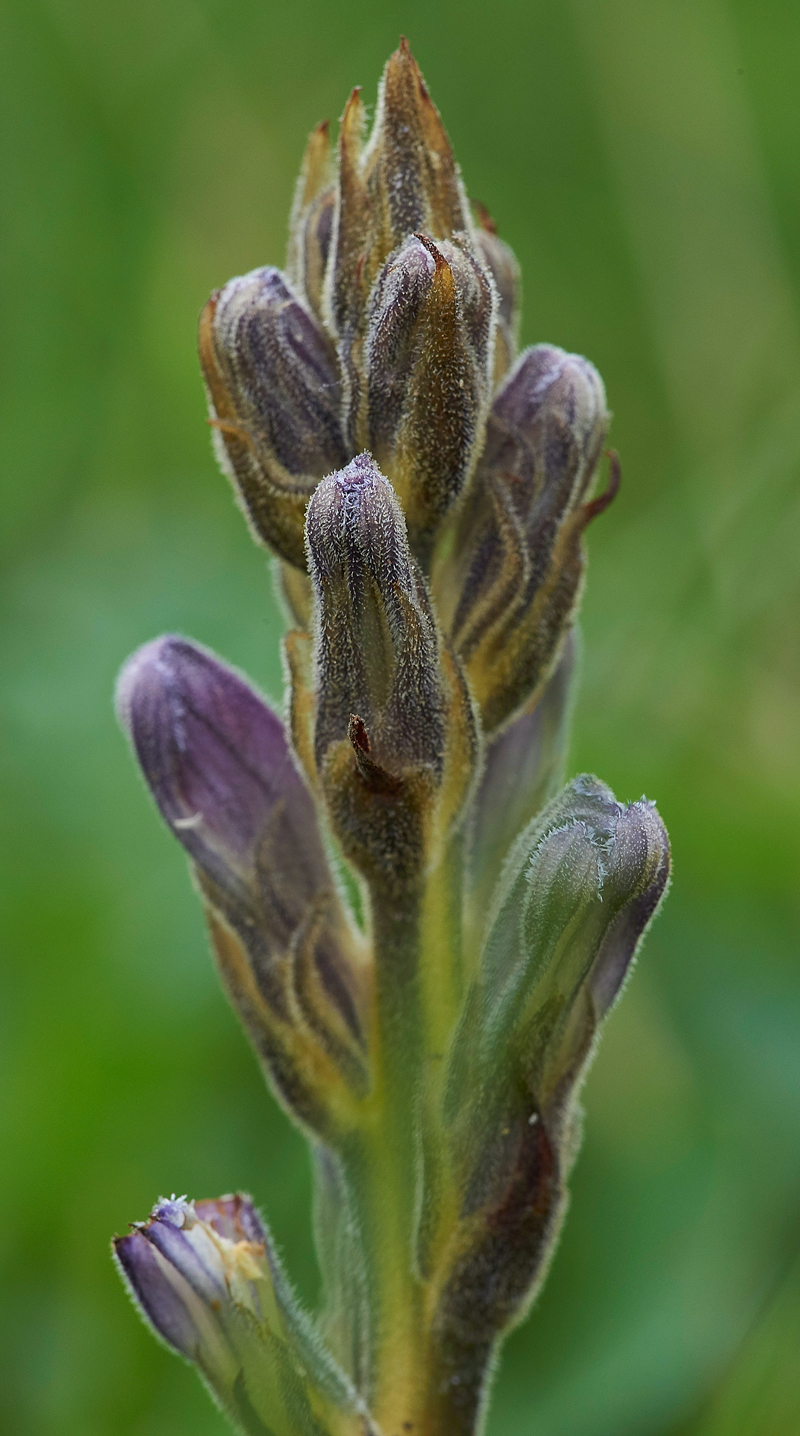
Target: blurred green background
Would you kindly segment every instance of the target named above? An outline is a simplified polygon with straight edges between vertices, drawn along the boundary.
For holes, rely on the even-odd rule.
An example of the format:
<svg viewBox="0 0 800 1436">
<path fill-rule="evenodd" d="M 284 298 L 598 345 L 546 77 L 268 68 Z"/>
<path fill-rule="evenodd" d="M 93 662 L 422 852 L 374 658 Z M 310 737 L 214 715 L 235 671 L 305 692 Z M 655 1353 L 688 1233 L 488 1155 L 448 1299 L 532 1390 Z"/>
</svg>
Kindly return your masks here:
<svg viewBox="0 0 800 1436">
<path fill-rule="evenodd" d="M 798 960 L 800 421 L 800 9 L 794 0 L 474 0 L 376 5 L 266 0 L 5 0 L 0 25 L 3 397 L 2 861 L 0 1430 L 22 1436 L 220 1436 L 224 1426 L 191 1372 L 153 1342 L 130 1308 L 109 1261 L 108 1239 L 165 1193 L 250 1189 L 266 1209 L 303 1295 L 313 1301 L 317 1277 L 309 1236 L 309 1172 L 303 1144 L 276 1109 L 218 988 L 182 856 L 151 807 L 111 713 L 114 673 L 135 644 L 170 629 L 208 643 L 279 697 L 278 620 L 266 558 L 254 548 L 212 459 L 194 347 L 195 318 L 210 290 L 234 274 L 283 257 L 286 214 L 306 134 L 320 117 L 337 117 L 354 82 L 372 102 L 381 67 L 401 31 L 408 34 L 456 147 L 470 192 L 487 204 L 524 265 L 524 342 L 548 340 L 590 355 L 607 381 L 625 482 L 617 503 L 591 531 L 591 572 L 584 608 L 585 660 L 570 769 L 597 771 L 622 797 L 655 796 L 674 839 L 675 885 L 586 1085 L 587 1130 L 566 1231 L 543 1299 L 506 1348 L 488 1436 L 798 1436 L 800 1422 L 800 964 Z"/>
</svg>

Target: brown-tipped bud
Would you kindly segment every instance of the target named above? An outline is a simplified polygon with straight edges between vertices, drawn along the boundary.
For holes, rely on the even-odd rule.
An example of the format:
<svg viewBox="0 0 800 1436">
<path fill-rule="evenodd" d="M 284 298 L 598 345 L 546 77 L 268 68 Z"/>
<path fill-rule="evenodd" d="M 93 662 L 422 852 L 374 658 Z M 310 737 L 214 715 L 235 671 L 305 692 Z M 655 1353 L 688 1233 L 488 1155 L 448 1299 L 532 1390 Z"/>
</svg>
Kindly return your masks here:
<svg viewBox="0 0 800 1436">
<path fill-rule="evenodd" d="M 477 745 L 474 716 L 461 671 L 439 640 L 424 581 L 409 550 L 403 516 L 393 489 L 367 453 L 321 483 L 310 502 L 307 519 L 309 562 L 316 597 L 316 761 L 333 825 L 348 857 L 366 878 L 400 891 L 414 884 L 461 812 L 476 767 Z"/>
<path fill-rule="evenodd" d="M 524 352 L 497 394 L 488 422 L 486 446 L 457 532 L 454 554 L 438 571 L 434 586 L 457 652 L 462 656 L 488 733 L 498 729 L 519 707 L 539 693 L 553 668 L 579 599 L 585 563 L 582 535 L 587 524 L 610 500 L 616 490 L 616 468 L 608 493 L 590 503 L 586 501 L 608 424 L 604 390 L 599 374 L 587 360 L 544 344 Z"/>
<path fill-rule="evenodd" d="M 296 189 L 290 221 L 287 261 L 287 274 L 290 280 L 304 296 L 315 315 L 321 319 L 324 280 L 332 234 L 335 202 L 335 188 L 330 148 L 329 123 L 325 120 L 310 135 Z"/>
<path fill-rule="evenodd" d="M 437 635 L 424 584 L 410 555 L 402 512 L 392 487 L 368 454 L 363 454 L 319 484 L 309 506 L 307 520 L 309 566 L 316 593 L 318 612 L 317 660 L 318 700 L 315 743 L 318 763 L 322 766 L 328 746 L 350 735 L 352 715 L 357 715 L 363 737 L 354 747 L 395 775 L 413 764 L 441 770 L 444 746 Z"/>
<path fill-rule="evenodd" d="M 371 204 L 372 238 L 385 257 L 411 232 L 421 229 L 442 239 L 469 228 L 469 213 L 450 141 L 405 39 L 387 63 L 380 87 L 375 124 L 364 158 L 364 173 Z"/>
<path fill-rule="evenodd" d="M 426 565 L 438 525 L 469 479 L 483 437 L 484 421 L 490 399 L 495 297 L 490 281 L 463 239 L 435 243 L 423 235 L 414 235 L 388 260 L 376 283 L 365 344 L 366 394 L 366 438 L 401 499 L 411 544 L 420 561 Z"/>
<path fill-rule="evenodd" d="M 494 223 L 483 206 L 477 206 L 480 225 L 474 236 L 475 247 L 481 261 L 493 277 L 498 296 L 493 379 L 496 388 L 516 360 L 521 309 L 521 278 L 519 264 L 511 248 L 498 236 Z"/>
<path fill-rule="evenodd" d="M 361 308 L 384 261 L 411 233 L 420 230 L 442 239 L 470 229 L 470 215 L 450 142 L 405 39 L 388 62 L 381 82 L 375 121 L 368 144 L 362 151 L 364 112 L 359 90 L 354 91 L 342 117 L 339 181 L 337 189 L 334 248 L 329 299 L 329 318 L 337 335 L 347 339 L 352 333 L 355 313 Z"/>
<path fill-rule="evenodd" d="M 339 419 L 340 392 L 335 367 L 325 335 L 279 270 L 267 267 L 233 280 L 210 299 L 201 316 L 199 344 L 219 462 L 232 481 L 256 537 L 297 567 L 304 568 L 304 514 L 310 494 L 322 474 L 345 463 L 346 455 Z"/>
<path fill-rule="evenodd" d="M 469 211 L 450 143 L 405 39 L 389 60 L 380 87 L 376 119 L 367 145 L 363 146 L 364 110 L 358 89 L 353 92 L 343 114 L 339 140 L 339 173 L 324 305 L 326 322 L 338 338 L 347 412 L 354 417 L 362 413 L 365 383 L 363 346 L 369 297 L 376 279 L 388 256 L 417 230 L 442 240 L 471 231 Z M 357 438 L 351 433 L 353 448 L 369 442 L 363 429 Z"/>
</svg>

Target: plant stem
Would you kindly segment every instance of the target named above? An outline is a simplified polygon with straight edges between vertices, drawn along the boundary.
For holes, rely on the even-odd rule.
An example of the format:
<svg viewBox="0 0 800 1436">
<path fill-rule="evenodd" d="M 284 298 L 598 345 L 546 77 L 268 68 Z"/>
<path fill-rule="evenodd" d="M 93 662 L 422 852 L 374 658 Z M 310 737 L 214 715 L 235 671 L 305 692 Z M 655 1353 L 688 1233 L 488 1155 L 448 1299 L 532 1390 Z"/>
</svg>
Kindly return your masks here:
<svg viewBox="0 0 800 1436">
<path fill-rule="evenodd" d="M 367 1267 L 372 1330 L 372 1369 L 367 1400 L 384 1435 L 451 1436 L 453 1413 L 446 1392 L 431 1389 L 442 1380 L 441 1358 L 434 1357 L 429 1274 L 419 1271 L 417 1230 L 420 1214 L 421 1153 L 426 1152 L 424 1176 L 429 1180 L 427 1149 L 440 1158 L 444 1139 L 438 1114 L 441 1081 L 448 1042 L 462 995 L 460 913 L 462 873 L 461 843 L 452 841 L 437 868 L 418 884 L 398 892 L 390 888 L 370 893 L 376 968 L 375 1088 L 361 1131 L 344 1156 Z M 437 1198 L 442 1217 L 449 1226 L 457 1215 L 457 1194 L 439 1188 Z M 465 1431 L 462 1411 L 457 1426 Z"/>
</svg>

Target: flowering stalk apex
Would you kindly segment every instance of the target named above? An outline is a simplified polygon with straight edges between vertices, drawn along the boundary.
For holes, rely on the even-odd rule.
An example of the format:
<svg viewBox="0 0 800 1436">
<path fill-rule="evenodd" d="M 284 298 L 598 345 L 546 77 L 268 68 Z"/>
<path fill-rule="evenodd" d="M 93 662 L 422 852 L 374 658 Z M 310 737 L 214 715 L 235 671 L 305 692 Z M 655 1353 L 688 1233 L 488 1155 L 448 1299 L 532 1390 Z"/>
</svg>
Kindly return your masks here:
<svg viewBox="0 0 800 1436">
<path fill-rule="evenodd" d="M 483 207 L 469 204 L 447 135 L 405 40 L 386 65 L 370 135 L 359 89 L 347 100 L 335 148 L 325 122 L 311 134 L 293 202 L 286 273 L 263 266 L 215 291 L 200 316 L 200 355 L 217 453 L 257 539 L 275 553 L 292 629 L 286 634 L 287 724 L 240 675 L 202 647 L 174 634 L 144 645 L 123 668 L 117 710 L 160 814 L 190 858 L 223 984 L 278 1099 L 312 1144 L 315 1176 L 315 1229 L 325 1296 L 314 1324 L 299 1309 L 250 1198 L 163 1201 L 114 1246 L 117 1262 L 141 1311 L 165 1342 L 193 1362 L 236 1427 L 250 1436 L 473 1436 L 481 1427 L 497 1350 L 538 1290 L 561 1225 L 580 1132 L 578 1093 L 598 1037 L 669 883 L 669 840 L 652 803 L 622 804 L 593 776 L 563 781 L 587 526 L 609 506 L 620 476 L 615 454 L 606 491 L 592 497 L 609 421 L 602 381 L 588 360 L 544 343 L 518 353 L 520 269 Z"/>
</svg>

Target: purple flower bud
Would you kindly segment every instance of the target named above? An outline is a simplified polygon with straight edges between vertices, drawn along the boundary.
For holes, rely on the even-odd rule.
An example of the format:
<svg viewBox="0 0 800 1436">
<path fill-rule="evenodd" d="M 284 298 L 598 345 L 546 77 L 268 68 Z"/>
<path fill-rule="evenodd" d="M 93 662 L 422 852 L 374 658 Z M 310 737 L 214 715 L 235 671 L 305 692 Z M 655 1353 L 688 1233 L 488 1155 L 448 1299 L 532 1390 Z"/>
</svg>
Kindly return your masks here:
<svg viewBox="0 0 800 1436">
<path fill-rule="evenodd" d="M 233 910 L 240 903 L 252 917 L 259 911 L 265 939 L 277 946 L 286 945 L 308 905 L 330 886 L 330 876 L 318 831 L 314 804 L 292 759 L 281 720 L 240 676 L 198 645 L 173 635 L 146 644 L 129 659 L 120 675 L 116 701 L 121 724 L 129 734 L 146 779 L 164 819 L 218 893 Z"/>
<path fill-rule="evenodd" d="M 524 352 L 495 397 L 487 428 L 486 447 L 460 519 L 454 553 L 434 579 L 434 592 L 441 595 L 446 624 L 465 663 L 488 733 L 498 729 L 521 704 L 536 697 L 549 677 L 579 599 L 585 563 L 582 538 L 586 525 L 613 498 L 619 474 L 613 469 L 609 492 L 589 504 L 586 500 L 608 424 L 602 380 L 588 361 L 547 345 Z"/>
<path fill-rule="evenodd" d="M 130 1235 L 114 1239 L 114 1254 L 125 1283 L 145 1318 L 171 1347 L 197 1364 L 220 1404 L 236 1424 L 247 1431 L 269 1429 L 277 1436 L 311 1436 L 352 1423 L 353 1436 L 359 1431 L 363 1409 L 348 1380 L 322 1351 L 318 1337 L 296 1306 L 268 1234 L 248 1197 L 239 1195 L 195 1203 L 182 1198 L 159 1201 L 147 1222 L 135 1224 Z"/>
<path fill-rule="evenodd" d="M 293 761 L 281 721 L 243 679 L 205 650 L 179 637 L 165 637 L 144 646 L 124 666 L 117 689 L 117 709 L 163 817 L 194 861 L 224 982 L 230 997 L 280 1093 L 312 1126 L 326 1125 L 325 1100 L 341 1081 L 359 1086 L 365 1081 L 357 976 L 349 956 L 353 940 L 340 906 L 319 833 L 314 803 Z"/>
<path fill-rule="evenodd" d="M 413 235 L 390 257 L 378 278 L 371 302 L 364 352 L 367 377 L 366 440 L 394 486 L 404 509 L 412 549 L 426 563 L 440 522 L 467 482 L 483 438 L 483 425 L 490 398 L 495 295 L 488 277 L 463 240 L 434 242 L 423 235 Z"/>
<path fill-rule="evenodd" d="M 425 587 L 409 552 L 403 515 L 392 487 L 367 453 L 320 483 L 308 508 L 307 527 L 309 563 L 317 599 L 317 664 L 318 698 L 316 729 L 317 760 L 321 768 L 329 745 L 348 737 L 353 714 L 361 721 L 363 735 L 359 750 L 395 775 L 409 765 L 426 765 L 442 770 L 444 735 L 437 634 Z"/>
<path fill-rule="evenodd" d="M 347 460 L 339 420 L 340 390 L 334 361 L 326 335 L 277 269 L 263 268 L 229 282 L 208 301 L 200 320 L 200 356 L 207 387 L 219 460 L 233 482 L 256 536 L 297 567 L 304 567 L 303 530 L 305 506 L 318 478 Z"/>
<path fill-rule="evenodd" d="M 390 891 L 397 918 L 407 905 L 409 892 L 419 884 L 426 864 L 437 861 L 463 810 L 479 755 L 475 717 L 463 675 L 448 649 L 441 648 L 424 581 L 409 551 L 403 517 L 394 491 L 367 453 L 321 483 L 309 506 L 307 521 L 309 564 L 315 590 L 315 691 L 310 704 L 296 693 L 297 661 L 292 662 L 293 711 L 316 705 L 314 744 L 317 768 L 332 825 L 346 856 L 385 902 Z"/>
<path fill-rule="evenodd" d="M 582 356 L 569 354 L 554 346 L 539 345 L 525 351 L 496 396 L 491 410 L 484 461 L 487 471 L 503 472 L 514 492 L 516 508 L 530 525 L 556 504 L 573 506 L 586 493 L 603 441 L 608 421 L 604 388 L 597 370 Z"/>
</svg>

